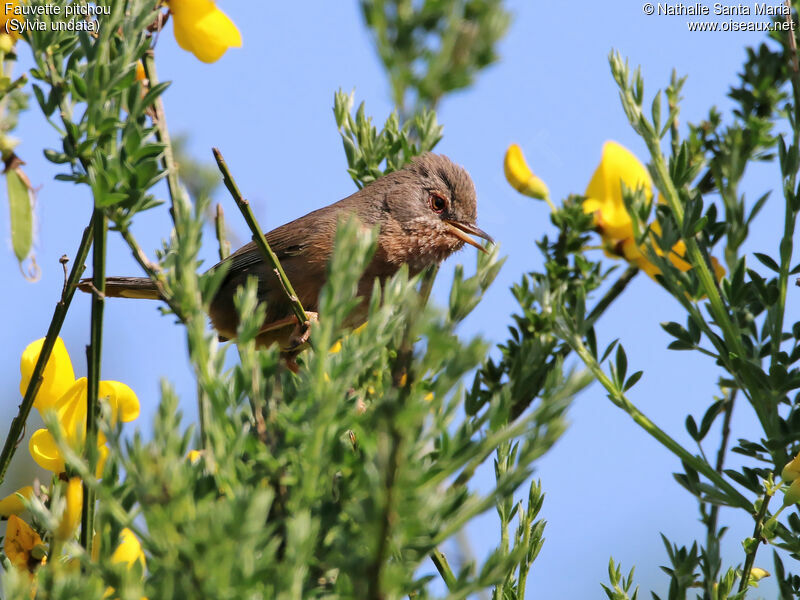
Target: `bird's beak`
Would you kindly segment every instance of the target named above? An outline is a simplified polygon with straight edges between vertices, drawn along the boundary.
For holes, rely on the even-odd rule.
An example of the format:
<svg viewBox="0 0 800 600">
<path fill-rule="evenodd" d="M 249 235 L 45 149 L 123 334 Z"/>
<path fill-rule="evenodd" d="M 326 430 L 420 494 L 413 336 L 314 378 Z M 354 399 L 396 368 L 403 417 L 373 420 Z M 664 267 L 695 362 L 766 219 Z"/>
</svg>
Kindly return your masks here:
<svg viewBox="0 0 800 600">
<path fill-rule="evenodd" d="M 475 225 L 453 220 L 442 220 L 448 227 L 449 232 L 453 235 L 466 243 L 475 247 L 482 252 L 487 253 L 486 249 L 467 234 L 471 234 L 487 240 L 494 245 L 494 239 Z"/>
</svg>

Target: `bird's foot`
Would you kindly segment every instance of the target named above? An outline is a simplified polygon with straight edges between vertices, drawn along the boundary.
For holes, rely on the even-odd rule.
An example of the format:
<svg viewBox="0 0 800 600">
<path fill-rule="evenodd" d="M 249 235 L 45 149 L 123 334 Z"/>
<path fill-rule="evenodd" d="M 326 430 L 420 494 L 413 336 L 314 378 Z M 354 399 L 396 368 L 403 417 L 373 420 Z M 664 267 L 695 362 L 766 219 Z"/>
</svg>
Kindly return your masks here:
<svg viewBox="0 0 800 600">
<path fill-rule="evenodd" d="M 306 347 L 311 336 L 312 325 L 319 322 L 318 313 L 306 311 L 308 319 L 301 324 L 294 316 L 279 322 L 279 327 L 284 327 L 289 323 L 294 323 L 295 327 L 288 339 L 287 345 L 282 350 L 281 355 L 285 362 L 287 368 L 297 375 L 299 368 L 296 358 L 302 350 Z"/>
<path fill-rule="evenodd" d="M 311 336 L 312 325 L 319 322 L 319 318 L 318 313 L 306 311 L 306 315 L 308 318 L 303 324 L 297 323 L 289 339 L 288 348 L 287 348 L 289 352 L 293 352 L 305 346 L 308 342 Z"/>
</svg>

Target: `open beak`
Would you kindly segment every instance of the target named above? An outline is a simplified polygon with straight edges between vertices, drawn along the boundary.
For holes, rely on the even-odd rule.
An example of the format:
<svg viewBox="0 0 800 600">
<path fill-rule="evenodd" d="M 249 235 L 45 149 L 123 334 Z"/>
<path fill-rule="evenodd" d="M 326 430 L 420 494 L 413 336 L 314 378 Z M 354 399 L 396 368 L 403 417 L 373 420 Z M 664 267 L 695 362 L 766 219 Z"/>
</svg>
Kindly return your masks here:
<svg viewBox="0 0 800 600">
<path fill-rule="evenodd" d="M 486 249 L 467 234 L 471 234 L 487 240 L 494 245 L 494 239 L 475 225 L 453 220 L 442 220 L 448 227 L 449 232 L 453 235 L 466 243 L 475 247 L 485 253 L 489 253 Z"/>
</svg>

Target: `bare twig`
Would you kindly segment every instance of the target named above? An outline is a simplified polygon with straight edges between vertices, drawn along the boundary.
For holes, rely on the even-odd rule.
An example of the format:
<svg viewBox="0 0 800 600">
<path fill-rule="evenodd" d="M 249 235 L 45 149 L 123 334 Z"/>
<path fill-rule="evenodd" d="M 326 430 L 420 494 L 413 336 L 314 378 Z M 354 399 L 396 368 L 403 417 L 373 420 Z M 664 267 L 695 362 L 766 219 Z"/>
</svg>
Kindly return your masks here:
<svg viewBox="0 0 800 600">
<path fill-rule="evenodd" d="M 17 415 L 12 422 L 0 458 L 0 482 L 1 484 L 17 446 L 17 441 L 24 430 L 26 421 L 33 405 L 34 399 L 41 385 L 43 372 L 59 334 L 79 280 L 84 268 L 84 263 L 87 257 L 92 242 L 95 214 L 84 231 L 68 278 L 60 299 L 56 306 L 42 347 Z"/>
<path fill-rule="evenodd" d="M 225 185 L 241 212 L 253 235 L 253 240 L 259 248 L 267 261 L 272 267 L 284 290 L 290 302 L 292 311 L 300 324 L 307 322 L 308 318 L 296 294 L 277 257 L 270 247 L 253 213 L 249 203 L 242 195 L 229 170 L 219 149 L 213 148 L 214 157 L 222 174 Z"/>
</svg>

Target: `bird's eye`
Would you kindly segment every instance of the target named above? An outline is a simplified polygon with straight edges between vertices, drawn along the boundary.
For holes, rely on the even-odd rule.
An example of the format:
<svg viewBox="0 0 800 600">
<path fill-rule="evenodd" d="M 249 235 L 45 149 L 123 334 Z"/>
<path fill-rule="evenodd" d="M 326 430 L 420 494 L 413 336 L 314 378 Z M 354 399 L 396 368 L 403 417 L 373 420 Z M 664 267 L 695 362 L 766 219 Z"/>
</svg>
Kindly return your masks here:
<svg viewBox="0 0 800 600">
<path fill-rule="evenodd" d="M 447 203 L 445 199 L 441 196 L 437 194 L 431 193 L 429 197 L 429 203 L 430 207 L 435 213 L 439 214 L 443 212 L 446 208 Z"/>
</svg>

